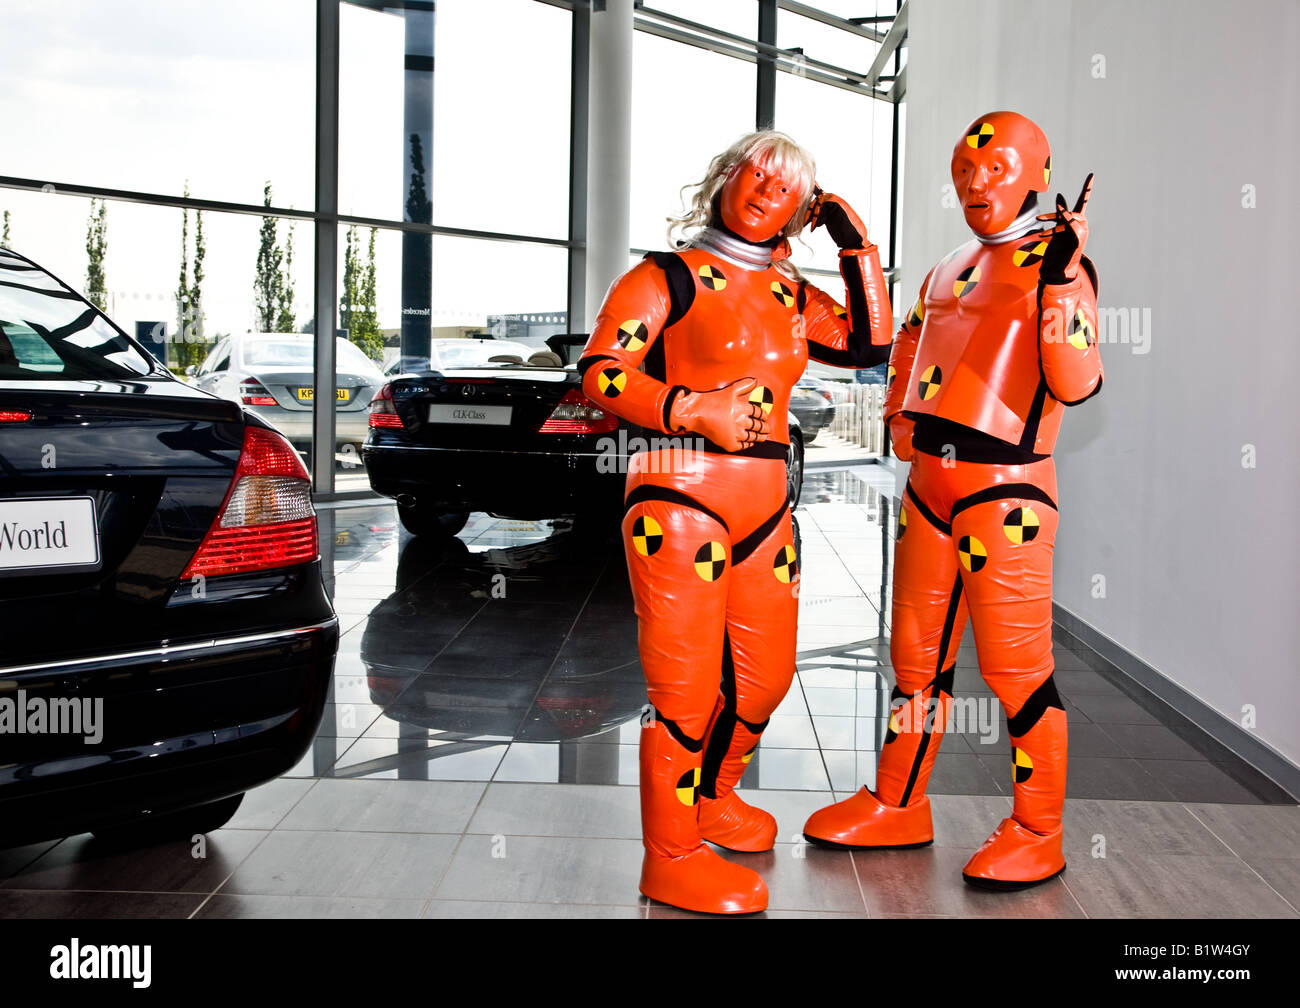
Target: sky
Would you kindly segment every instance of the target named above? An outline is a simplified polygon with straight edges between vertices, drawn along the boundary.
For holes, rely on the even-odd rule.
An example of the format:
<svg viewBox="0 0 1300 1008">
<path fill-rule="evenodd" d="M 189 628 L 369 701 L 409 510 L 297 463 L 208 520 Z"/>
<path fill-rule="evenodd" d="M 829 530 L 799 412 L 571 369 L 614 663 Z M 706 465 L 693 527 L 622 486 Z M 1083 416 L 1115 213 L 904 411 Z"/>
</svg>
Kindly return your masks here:
<svg viewBox="0 0 1300 1008">
<path fill-rule="evenodd" d="M 30 193 L 0 188 L 0 210 L 11 211 L 12 245 L 78 287 L 85 283 L 87 199 L 60 194 L 59 182 L 176 195 L 258 204 L 269 179 L 277 206 L 309 209 L 314 201 L 314 0 L 133 0 L 131 4 L 90 0 L 7 0 L 0 8 L 0 174 L 50 180 L 52 191 Z M 438 0 L 435 36 L 435 136 L 432 185 L 435 224 L 561 238 L 567 231 L 570 24 L 568 12 L 531 0 Z M 754 66 L 638 32 L 634 37 L 633 154 L 631 241 L 634 247 L 663 248 L 666 215 L 680 210 L 680 187 L 699 180 L 710 158 L 752 126 Z M 403 197 L 403 23 L 399 17 L 344 5 L 341 12 L 340 209 L 360 216 L 400 218 Z M 887 240 L 890 106 L 779 73 L 776 124 L 814 152 L 822 185 L 851 199 L 879 244 Z M 487 315 L 564 310 L 566 258 L 563 248 L 438 237 L 434 243 L 434 325 L 482 325 Z M 109 201 L 107 273 L 113 318 L 130 331 L 137 320 L 174 322 L 180 255 L 181 210 Z M 261 220 L 255 216 L 207 213 L 204 297 L 208 333 L 253 329 L 252 284 Z M 782 13 L 779 45 L 804 47 L 808 55 L 865 71 L 875 53 L 869 41 Z M 657 6 L 752 37 L 754 0 L 665 0 Z M 380 326 L 393 329 L 400 321 L 400 234 L 380 231 L 377 242 Z M 300 323 L 311 315 L 313 224 L 294 226 L 296 311 Z M 803 265 L 833 266 L 833 251 L 820 233 L 794 256 Z M 846 15 L 875 5 L 827 1 L 821 6 Z"/>
</svg>

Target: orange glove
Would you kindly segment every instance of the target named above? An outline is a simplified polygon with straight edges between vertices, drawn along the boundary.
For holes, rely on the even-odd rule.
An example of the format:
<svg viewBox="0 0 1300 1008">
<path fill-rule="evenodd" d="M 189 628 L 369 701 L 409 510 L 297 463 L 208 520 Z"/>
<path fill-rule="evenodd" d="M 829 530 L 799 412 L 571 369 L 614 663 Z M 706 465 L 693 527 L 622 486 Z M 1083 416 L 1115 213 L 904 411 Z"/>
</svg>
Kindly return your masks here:
<svg viewBox="0 0 1300 1008">
<path fill-rule="evenodd" d="M 688 390 L 680 391 L 674 399 L 669 414 L 670 423 L 675 432 L 688 431 L 704 436 L 728 451 L 738 451 L 767 439 L 771 430 L 760 405 L 749 400 L 749 394 L 757 385 L 755 378 L 744 378 L 733 382 L 717 390 L 700 392 Z"/>
</svg>

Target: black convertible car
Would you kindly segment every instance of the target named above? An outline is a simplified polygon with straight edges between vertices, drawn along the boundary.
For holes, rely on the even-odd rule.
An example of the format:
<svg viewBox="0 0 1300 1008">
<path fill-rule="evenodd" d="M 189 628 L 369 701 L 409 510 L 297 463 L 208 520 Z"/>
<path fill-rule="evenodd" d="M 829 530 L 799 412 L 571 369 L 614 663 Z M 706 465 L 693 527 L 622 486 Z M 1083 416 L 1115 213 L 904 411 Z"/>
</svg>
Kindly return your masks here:
<svg viewBox="0 0 1300 1008">
<path fill-rule="evenodd" d="M 286 439 L 239 406 L 182 384 L 79 294 L 22 256 L 0 249 L 0 628 L 0 846 L 83 832 L 139 840 L 204 833 L 227 822 L 247 790 L 290 769 L 306 751 L 320 720 L 338 641 L 337 621 L 323 587 L 309 479 Z"/>
<path fill-rule="evenodd" d="M 544 350 L 501 340 L 456 339 L 435 341 L 429 366 L 393 377 L 375 396 L 370 405 L 370 432 L 361 452 L 373 490 L 396 500 L 401 524 L 413 534 L 458 532 L 473 511 L 527 520 L 565 516 L 603 518 L 620 515 L 629 455 L 664 441 L 664 434 L 632 426 L 599 408 L 583 394 L 580 375 L 570 361 L 586 342 L 586 335 L 572 334 L 550 337 Z M 803 479 L 803 438 L 797 418 L 790 415 L 789 489 L 791 504 L 797 503 Z"/>
</svg>

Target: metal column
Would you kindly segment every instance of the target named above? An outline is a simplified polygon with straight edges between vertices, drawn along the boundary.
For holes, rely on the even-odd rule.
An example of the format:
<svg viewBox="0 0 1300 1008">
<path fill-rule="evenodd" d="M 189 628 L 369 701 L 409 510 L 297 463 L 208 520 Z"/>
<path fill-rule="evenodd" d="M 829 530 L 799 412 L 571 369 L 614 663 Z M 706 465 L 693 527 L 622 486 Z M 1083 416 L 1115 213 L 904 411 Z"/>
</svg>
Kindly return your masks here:
<svg viewBox="0 0 1300 1008">
<path fill-rule="evenodd" d="M 630 213 L 631 115 L 633 31 L 633 0 L 608 0 L 594 4 L 590 19 L 590 66 L 589 89 L 587 257 L 584 322 L 593 323 L 609 286 L 628 268 L 630 237 L 629 217 Z"/>
<path fill-rule="evenodd" d="M 335 333 L 336 329 L 338 250 L 338 195 L 337 162 L 339 122 L 339 0 L 317 0 L 317 109 L 315 165 L 316 213 L 314 251 L 314 358 L 316 394 L 313 401 L 313 450 L 311 456 L 311 473 L 314 493 L 328 495 L 334 492 L 335 402 L 334 390 L 336 367 Z"/>
</svg>

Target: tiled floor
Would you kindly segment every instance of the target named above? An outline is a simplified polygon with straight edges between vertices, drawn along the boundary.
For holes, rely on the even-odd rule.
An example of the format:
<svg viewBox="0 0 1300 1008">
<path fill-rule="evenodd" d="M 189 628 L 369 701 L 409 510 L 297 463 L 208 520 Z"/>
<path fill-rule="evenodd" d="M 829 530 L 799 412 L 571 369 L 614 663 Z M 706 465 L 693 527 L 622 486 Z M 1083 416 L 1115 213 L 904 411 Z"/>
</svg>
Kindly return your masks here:
<svg viewBox="0 0 1300 1008">
<path fill-rule="evenodd" d="M 175 844 L 131 852 L 108 850 L 85 835 L 0 853 L 0 917 L 680 916 L 639 897 L 638 716 L 647 699 L 637 657 L 635 623 L 619 545 L 601 532 L 476 517 L 457 540 L 440 546 L 399 534 L 391 506 L 323 508 L 320 524 L 343 635 L 325 719 L 310 751 L 290 774 L 249 794 L 235 820 L 201 845 Z M 892 476 L 876 466 L 809 471 L 799 516 L 803 558 L 798 673 L 744 779 L 748 797 L 776 814 L 782 831 L 774 852 L 733 856 L 762 873 L 772 894 L 767 916 L 1296 916 L 1300 898 L 1300 808 L 1279 788 L 1162 704 L 1096 663 L 1064 637 L 1057 640 L 1057 677 L 1071 726 L 1066 874 L 1041 887 L 1012 895 L 973 891 L 959 879 L 964 862 L 1011 807 L 1005 723 L 978 673 L 969 638 L 958 659 L 957 696 L 969 698 L 963 730 L 946 734 L 931 783 L 937 842 L 923 850 L 848 854 L 808 848 L 799 832 L 810 811 L 873 781 L 892 681 L 888 661 L 888 585 L 892 548 Z"/>
</svg>

